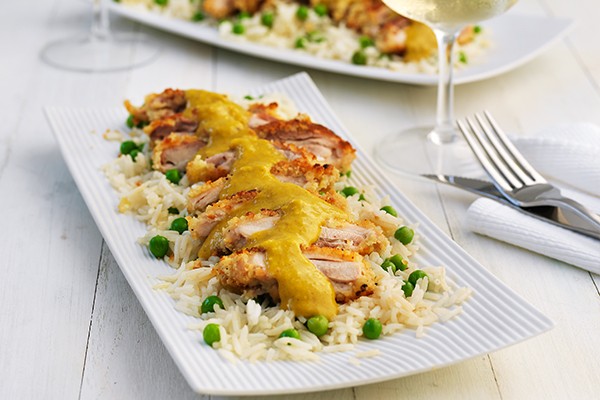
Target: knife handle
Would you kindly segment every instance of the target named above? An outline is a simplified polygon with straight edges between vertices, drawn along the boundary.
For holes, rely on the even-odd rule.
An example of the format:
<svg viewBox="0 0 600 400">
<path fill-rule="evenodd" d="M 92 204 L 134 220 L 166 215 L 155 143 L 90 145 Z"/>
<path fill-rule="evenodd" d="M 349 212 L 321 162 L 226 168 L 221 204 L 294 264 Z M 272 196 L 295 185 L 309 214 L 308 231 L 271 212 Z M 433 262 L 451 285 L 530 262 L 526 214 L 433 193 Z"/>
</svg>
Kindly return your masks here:
<svg viewBox="0 0 600 400">
<path fill-rule="evenodd" d="M 550 198 L 544 199 L 548 205 L 555 206 L 551 218 L 567 228 L 595 238 L 600 239 L 600 216 L 594 213 L 578 202 L 566 197 L 559 198 Z"/>
</svg>

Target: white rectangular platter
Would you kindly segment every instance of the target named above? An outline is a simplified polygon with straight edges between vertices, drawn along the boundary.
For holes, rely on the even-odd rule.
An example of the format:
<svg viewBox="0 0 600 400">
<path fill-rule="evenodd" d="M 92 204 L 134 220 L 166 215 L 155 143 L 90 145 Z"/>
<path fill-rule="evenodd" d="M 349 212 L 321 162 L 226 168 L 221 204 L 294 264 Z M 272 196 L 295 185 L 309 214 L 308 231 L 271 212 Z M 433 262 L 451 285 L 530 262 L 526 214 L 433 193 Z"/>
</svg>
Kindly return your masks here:
<svg viewBox="0 0 600 400">
<path fill-rule="evenodd" d="M 417 338 L 412 330 L 378 340 L 358 342 L 357 352 L 379 349 L 382 353 L 378 357 L 362 359 L 358 366 L 348 362 L 355 352 L 325 353 L 318 362 L 229 362 L 202 341 L 201 335 L 187 328 L 195 319 L 175 310 L 173 301 L 166 293 L 153 289 L 159 278 L 174 272 L 166 264 L 151 257 L 145 248 L 136 243 L 136 239 L 145 233 L 146 227 L 132 217 L 117 213 L 119 199 L 100 170 L 101 166 L 118 156 L 118 145 L 103 139 L 102 135 L 108 128 L 125 130 L 126 111 L 120 108 L 104 110 L 47 107 L 46 113 L 68 167 L 94 219 L 130 285 L 169 352 L 192 388 L 199 393 L 227 395 L 256 395 L 307 392 L 361 385 L 397 378 L 449 365 L 509 346 L 542 333 L 553 327 L 551 321 L 486 270 L 440 230 L 387 180 L 384 174 L 366 154 L 358 148 L 352 176 L 356 183 L 374 185 L 378 196 L 389 195 L 392 204 L 408 223 L 418 223 L 421 249 L 415 260 L 422 265 L 444 265 L 447 269 L 447 275 L 459 285 L 472 287 L 474 294 L 464 305 L 464 312 L 455 319 L 428 327 L 424 338 Z M 352 141 L 308 75 L 301 73 L 255 90 L 253 94 L 278 92 L 286 94 L 295 101 L 298 108 L 346 139 Z"/>
</svg>

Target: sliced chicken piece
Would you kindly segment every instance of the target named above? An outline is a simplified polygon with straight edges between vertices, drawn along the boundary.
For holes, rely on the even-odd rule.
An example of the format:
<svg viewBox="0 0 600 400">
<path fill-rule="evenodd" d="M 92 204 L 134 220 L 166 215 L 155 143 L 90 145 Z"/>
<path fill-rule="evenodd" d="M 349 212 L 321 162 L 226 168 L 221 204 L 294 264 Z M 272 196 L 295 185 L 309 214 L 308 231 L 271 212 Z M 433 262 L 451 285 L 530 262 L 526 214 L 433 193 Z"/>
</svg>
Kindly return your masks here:
<svg viewBox="0 0 600 400">
<path fill-rule="evenodd" d="M 250 118 L 249 123 L 250 128 L 254 128 L 261 125 L 281 119 L 277 111 L 279 107 L 275 101 L 267 105 L 259 103 L 252 104 L 248 107 L 248 111 L 252 114 Z"/>
<path fill-rule="evenodd" d="M 337 249 L 310 247 L 303 252 L 310 262 L 329 279 L 333 286 L 336 296 L 336 301 L 343 303 L 373 292 L 375 283 L 375 275 L 359 254 Z M 245 293 L 253 296 L 267 293 L 276 301 L 280 300 L 276 280 L 268 273 L 266 254 L 259 249 L 245 249 L 223 258 L 214 267 L 217 276 L 221 284 L 227 288 L 237 293 Z"/>
<path fill-rule="evenodd" d="M 258 213 L 254 213 L 250 212 L 240 217 L 235 217 L 229 220 L 221 233 L 219 242 L 215 244 L 215 250 L 220 254 L 227 254 L 242 249 L 248 245 L 248 239 L 254 234 L 274 228 L 281 216 L 278 211 L 270 210 L 262 210 Z"/>
<path fill-rule="evenodd" d="M 338 192 L 332 188 L 326 190 L 320 191 L 317 194 L 320 198 L 330 204 L 335 206 L 341 210 L 349 212 L 347 199 Z"/>
<path fill-rule="evenodd" d="M 355 151 L 349 142 L 345 141 L 327 128 L 321 125 L 313 123 L 310 120 L 297 118 L 292 120 L 284 121 L 274 121 L 256 128 L 256 131 L 259 137 L 269 140 L 275 140 L 298 146 L 305 149 L 314 154 L 319 162 L 333 165 L 341 171 L 346 171 L 355 157 Z"/>
<path fill-rule="evenodd" d="M 385 248 L 389 243 L 381 228 L 369 221 L 364 221 L 354 224 L 346 222 L 334 221 L 329 221 L 326 225 L 321 228 L 319 238 L 313 245 L 317 247 L 325 247 L 338 248 L 357 252 L 362 255 L 366 255 L 375 251 L 379 251 Z"/>
<path fill-rule="evenodd" d="M 295 145 L 274 140 L 272 143 L 278 152 L 279 151 L 288 161 L 292 161 L 299 158 L 304 158 L 309 160 L 313 163 L 317 163 L 316 157 L 311 153 L 304 149 Z"/>
<path fill-rule="evenodd" d="M 235 14 L 242 11 L 252 14 L 258 11 L 264 0 L 205 0 L 202 2 L 205 13 L 217 19 L 221 19 Z"/>
<path fill-rule="evenodd" d="M 221 284 L 228 289 L 240 294 L 244 293 L 253 297 L 263 294 L 269 294 L 274 301 L 278 301 L 279 297 L 277 281 L 267 270 L 265 252 L 258 249 L 245 249 L 223 258 L 215 265 L 214 270 Z"/>
<path fill-rule="evenodd" d="M 212 17 L 216 19 L 222 19 L 228 16 L 233 14 L 235 11 L 235 0 L 204 0 L 202 4 L 203 9 L 205 13 Z"/>
<path fill-rule="evenodd" d="M 203 239 L 209 236 L 209 235 L 216 225 L 223 220 L 234 211 L 240 207 L 246 202 L 255 198 L 258 193 L 256 190 L 237 193 L 227 198 L 219 200 L 219 201 L 208 206 L 204 212 L 197 217 L 188 217 L 188 224 L 192 237 L 196 239 Z"/>
<path fill-rule="evenodd" d="M 162 172 L 165 172 L 171 169 L 177 169 L 184 172 L 189 161 L 195 156 L 199 149 L 206 145 L 204 141 L 193 135 L 172 133 L 163 140 L 158 142 L 155 146 L 152 154 L 153 168 Z"/>
<path fill-rule="evenodd" d="M 156 141 L 162 140 L 172 133 L 180 133 L 195 134 L 198 127 L 198 122 L 192 119 L 185 117 L 181 114 L 175 114 L 173 115 L 167 116 L 157 120 L 152 121 L 149 125 L 144 128 L 144 132 L 149 135 L 152 143 Z"/>
<path fill-rule="evenodd" d="M 358 253 L 346 250 L 331 248 L 324 248 L 315 246 L 311 246 L 303 250 L 303 254 L 330 280 L 334 288 L 336 295 L 336 301 L 343 303 L 353 300 L 361 296 L 373 294 L 375 282 L 375 276 L 369 265 L 365 263 L 362 256 Z"/>
<path fill-rule="evenodd" d="M 133 117 L 134 126 L 140 123 L 148 123 L 166 116 L 170 116 L 182 112 L 185 108 L 187 103 L 185 91 L 170 88 L 158 94 L 154 93 L 146 96 L 144 103 L 141 107 L 134 107 L 129 101 L 125 101 L 125 107 Z"/>
<path fill-rule="evenodd" d="M 236 156 L 236 152 L 233 150 L 228 150 L 228 151 L 214 155 L 204 160 L 201 155 L 197 155 L 187 164 L 186 171 L 190 183 L 194 183 L 204 181 L 216 180 L 220 178 L 228 175 L 235 160 Z"/>
<path fill-rule="evenodd" d="M 214 181 L 210 181 L 191 189 L 188 193 L 188 213 L 191 214 L 204 211 L 206 207 L 218 200 L 223 189 L 227 181 L 227 178 L 220 178 Z"/>
<path fill-rule="evenodd" d="M 374 38 L 375 44 L 378 50 L 384 53 L 403 55 L 407 50 L 407 42 L 408 37 L 407 28 L 411 21 L 405 20 L 403 24 L 391 22 L 384 24 L 378 31 Z"/>
<path fill-rule="evenodd" d="M 295 184 L 304 188 L 313 193 L 317 193 L 331 188 L 335 182 L 339 179 L 339 172 L 333 165 L 327 164 L 319 164 L 313 163 L 305 158 L 297 158 L 291 161 L 281 161 L 272 166 L 270 171 L 278 180 Z"/>
<path fill-rule="evenodd" d="M 258 11 L 264 0 L 234 0 L 235 7 L 238 11 L 242 11 L 247 12 L 251 14 L 253 14 L 257 11 Z"/>
</svg>

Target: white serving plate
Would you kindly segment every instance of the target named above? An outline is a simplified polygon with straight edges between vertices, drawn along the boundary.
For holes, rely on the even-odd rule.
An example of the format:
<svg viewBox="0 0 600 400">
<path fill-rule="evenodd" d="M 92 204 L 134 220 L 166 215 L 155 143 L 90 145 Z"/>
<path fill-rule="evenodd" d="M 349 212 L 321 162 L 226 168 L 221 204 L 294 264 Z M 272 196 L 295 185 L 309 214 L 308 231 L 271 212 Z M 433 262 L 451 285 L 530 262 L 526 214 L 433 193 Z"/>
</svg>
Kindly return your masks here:
<svg viewBox="0 0 600 400">
<path fill-rule="evenodd" d="M 225 39 L 219 36 L 216 28 L 179 19 L 172 18 L 155 13 L 127 7 L 110 1 L 109 7 L 111 11 L 129 19 L 163 30 L 237 52 L 280 62 L 347 75 L 373 79 L 422 85 L 437 85 L 437 77 L 432 74 L 396 72 L 384 68 L 359 66 L 341 61 L 322 59 L 300 51 L 280 49 L 250 42 L 238 42 Z M 455 73 L 455 84 L 467 83 L 490 78 L 511 70 L 529 61 L 547 49 L 564 35 L 572 24 L 570 19 L 513 14 L 510 12 L 497 18 L 480 24 L 486 29 L 491 30 L 493 44 L 480 59 Z"/>
<path fill-rule="evenodd" d="M 393 186 L 369 156 L 359 149 L 353 169 L 353 178 L 357 184 L 372 184 L 379 196 L 389 195 L 393 206 L 410 223 L 418 222 L 421 248 L 415 260 L 422 265 L 446 265 L 448 277 L 461 286 L 470 286 L 475 293 L 464 305 L 464 312 L 453 320 L 426 328 L 426 335 L 418 340 L 413 329 L 374 341 L 363 340 L 357 345 L 356 352 L 378 349 L 382 352 L 378 357 L 361 359 L 360 366 L 349 363 L 355 352 L 322 354 L 320 362 L 229 362 L 203 343 L 201 335 L 186 328 L 196 320 L 175 310 L 173 300 L 165 293 L 151 288 L 159 281 L 158 277 L 174 273 L 165 263 L 154 258 L 135 240 L 146 232 L 146 227 L 132 217 L 117 213 L 118 197 L 99 168 L 118 155 L 118 144 L 103 139 L 102 134 L 108 128 L 125 130 L 126 111 L 121 108 L 100 110 L 47 107 L 46 114 L 70 171 L 94 219 L 130 285 L 169 352 L 192 388 L 199 393 L 226 395 L 256 395 L 307 392 L 362 385 L 401 377 L 456 363 L 515 344 L 549 330 L 553 325 L 551 321 L 492 275 L 449 238 Z M 255 90 L 253 94 L 275 92 L 287 94 L 296 103 L 298 108 L 345 138 L 352 141 L 308 75 L 301 73 Z"/>
</svg>

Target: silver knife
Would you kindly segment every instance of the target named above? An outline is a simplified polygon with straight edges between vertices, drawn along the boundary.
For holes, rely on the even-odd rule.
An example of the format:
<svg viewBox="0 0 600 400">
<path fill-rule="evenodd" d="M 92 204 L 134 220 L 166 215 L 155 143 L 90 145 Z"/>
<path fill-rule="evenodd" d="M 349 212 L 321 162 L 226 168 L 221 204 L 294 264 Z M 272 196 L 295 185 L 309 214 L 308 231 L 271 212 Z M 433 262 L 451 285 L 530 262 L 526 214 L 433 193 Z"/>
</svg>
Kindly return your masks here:
<svg viewBox="0 0 600 400">
<path fill-rule="evenodd" d="M 590 226 L 582 226 L 580 219 L 571 209 L 552 206 L 522 207 L 517 206 L 506 200 L 491 182 L 477 179 L 447 175 L 422 174 L 422 176 L 431 180 L 465 190 L 475 194 L 489 198 L 511 207 L 525 214 L 538 219 L 585 235 L 593 238 L 600 239 L 600 232 Z"/>
</svg>

